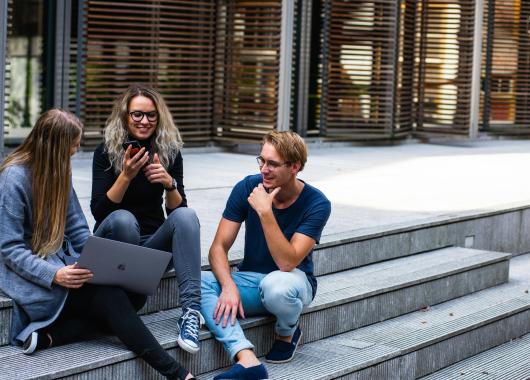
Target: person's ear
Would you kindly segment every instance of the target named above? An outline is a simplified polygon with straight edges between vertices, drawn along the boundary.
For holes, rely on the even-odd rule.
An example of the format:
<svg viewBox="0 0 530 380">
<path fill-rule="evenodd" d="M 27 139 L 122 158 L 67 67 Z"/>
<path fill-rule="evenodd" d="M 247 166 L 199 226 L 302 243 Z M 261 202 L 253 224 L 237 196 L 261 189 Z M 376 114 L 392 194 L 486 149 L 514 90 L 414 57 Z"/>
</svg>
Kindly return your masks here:
<svg viewBox="0 0 530 380">
<path fill-rule="evenodd" d="M 302 164 L 298 161 L 291 164 L 291 170 L 292 174 L 296 174 L 300 171 L 301 165 Z"/>
</svg>

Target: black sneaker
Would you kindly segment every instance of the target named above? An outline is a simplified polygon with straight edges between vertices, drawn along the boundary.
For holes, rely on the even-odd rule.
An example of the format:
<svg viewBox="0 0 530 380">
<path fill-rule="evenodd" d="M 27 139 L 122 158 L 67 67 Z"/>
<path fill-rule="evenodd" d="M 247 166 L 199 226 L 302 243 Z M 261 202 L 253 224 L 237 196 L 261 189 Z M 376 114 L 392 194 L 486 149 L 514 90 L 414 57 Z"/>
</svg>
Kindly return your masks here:
<svg viewBox="0 0 530 380">
<path fill-rule="evenodd" d="M 31 333 L 31 334 L 25 341 L 22 347 L 23 351 L 24 354 L 29 355 L 33 353 L 34 353 L 37 348 L 38 343 L 39 335 L 37 331 L 35 331 Z"/>
<path fill-rule="evenodd" d="M 276 339 L 270 351 L 265 355 L 265 360 L 270 363 L 284 363 L 288 362 L 292 360 L 299 343 L 302 336 L 302 332 L 298 326 L 293 335 L 292 339 L 290 343 Z"/>
</svg>

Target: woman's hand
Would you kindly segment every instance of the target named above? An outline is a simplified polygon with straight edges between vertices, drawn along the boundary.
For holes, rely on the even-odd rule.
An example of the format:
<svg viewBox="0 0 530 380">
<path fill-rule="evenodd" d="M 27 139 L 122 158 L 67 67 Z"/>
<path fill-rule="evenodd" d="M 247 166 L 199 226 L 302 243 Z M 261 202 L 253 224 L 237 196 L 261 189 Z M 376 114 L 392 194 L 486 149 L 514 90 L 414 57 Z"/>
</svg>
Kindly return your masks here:
<svg viewBox="0 0 530 380">
<path fill-rule="evenodd" d="M 131 144 L 126 149 L 124 157 L 122 173 L 125 178 L 130 182 L 137 175 L 140 170 L 147 162 L 150 156 L 143 146 L 135 155 L 131 157 Z"/>
<path fill-rule="evenodd" d="M 67 288 L 80 288 L 82 285 L 93 277 L 91 270 L 79 268 L 76 267 L 77 263 L 60 268 L 56 273 L 53 280 L 54 283 Z"/>
<path fill-rule="evenodd" d="M 150 183 L 161 183 L 166 189 L 172 186 L 173 178 L 169 175 L 165 169 L 161 164 L 157 153 L 155 153 L 153 157 L 153 163 L 148 165 L 144 169 L 145 178 L 146 177 Z"/>
</svg>

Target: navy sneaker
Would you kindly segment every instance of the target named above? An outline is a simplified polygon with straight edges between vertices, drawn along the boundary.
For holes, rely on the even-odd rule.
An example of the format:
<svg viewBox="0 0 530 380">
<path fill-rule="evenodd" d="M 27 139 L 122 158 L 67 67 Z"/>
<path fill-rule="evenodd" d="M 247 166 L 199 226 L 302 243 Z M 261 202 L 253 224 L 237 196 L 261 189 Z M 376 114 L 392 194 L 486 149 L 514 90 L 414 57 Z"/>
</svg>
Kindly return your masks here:
<svg viewBox="0 0 530 380">
<path fill-rule="evenodd" d="M 229 369 L 229 370 L 218 375 L 214 377 L 214 380 L 228 379 L 249 380 L 259 380 L 268 379 L 268 373 L 266 367 L 262 364 L 246 368 L 239 364 L 236 364 Z"/>
<path fill-rule="evenodd" d="M 288 362 L 292 360 L 299 343 L 302 336 L 302 332 L 298 326 L 294 333 L 292 339 L 290 343 L 276 339 L 270 351 L 266 354 L 265 358 L 267 362 L 274 363 L 284 363 Z"/>
<path fill-rule="evenodd" d="M 199 332 L 202 325 L 205 322 L 203 317 L 199 311 L 192 309 L 186 309 L 181 317 L 178 322 L 179 333 L 177 338 L 177 342 L 181 348 L 190 353 L 194 354 L 199 351 Z"/>
</svg>

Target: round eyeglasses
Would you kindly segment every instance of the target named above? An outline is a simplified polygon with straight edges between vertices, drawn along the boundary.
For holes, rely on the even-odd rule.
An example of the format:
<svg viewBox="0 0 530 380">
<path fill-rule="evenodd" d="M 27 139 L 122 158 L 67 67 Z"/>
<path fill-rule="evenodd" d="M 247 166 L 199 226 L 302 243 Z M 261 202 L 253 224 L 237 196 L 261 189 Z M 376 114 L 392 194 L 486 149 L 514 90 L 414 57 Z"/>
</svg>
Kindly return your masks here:
<svg viewBox="0 0 530 380">
<path fill-rule="evenodd" d="M 157 121 L 158 117 L 158 115 L 157 111 L 151 111 L 147 112 L 139 111 L 133 111 L 129 113 L 129 114 L 132 120 L 136 122 L 141 122 L 144 117 L 145 116 L 149 122 L 153 122 Z"/>
<path fill-rule="evenodd" d="M 260 169 L 260 170 L 265 166 L 266 166 L 271 170 L 275 170 L 282 166 L 287 166 L 291 164 L 288 160 L 282 163 L 280 162 L 269 160 L 265 160 L 262 156 L 258 156 L 257 158 L 256 156 L 256 160 Z"/>
</svg>

